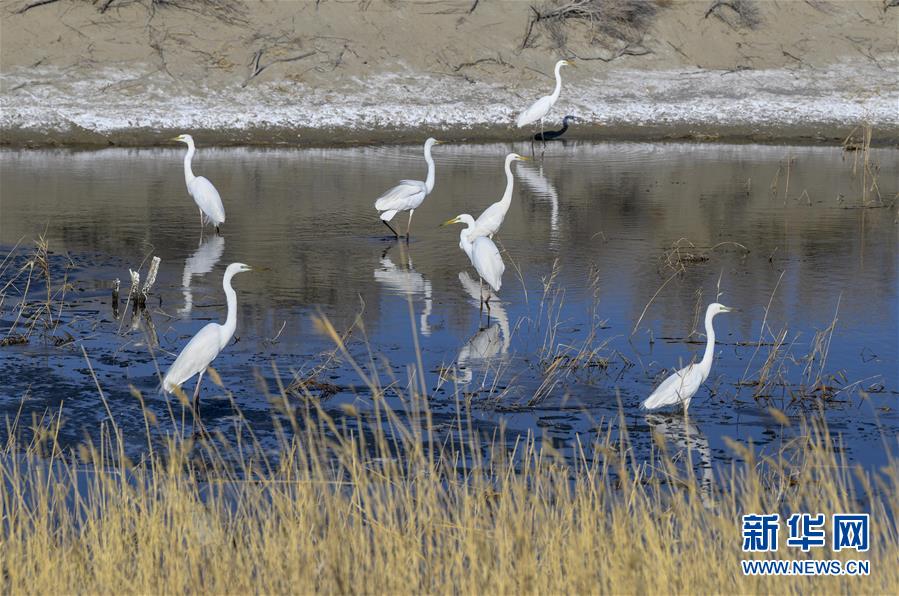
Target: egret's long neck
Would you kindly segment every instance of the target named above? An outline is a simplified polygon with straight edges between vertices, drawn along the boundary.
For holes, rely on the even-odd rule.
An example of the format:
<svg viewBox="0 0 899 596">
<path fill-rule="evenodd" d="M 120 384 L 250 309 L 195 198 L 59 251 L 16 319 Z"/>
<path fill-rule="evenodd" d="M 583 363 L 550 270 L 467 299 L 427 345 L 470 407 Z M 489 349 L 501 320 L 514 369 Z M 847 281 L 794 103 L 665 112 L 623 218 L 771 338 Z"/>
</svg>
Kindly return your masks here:
<svg viewBox="0 0 899 596">
<path fill-rule="evenodd" d="M 471 250 L 472 244 L 471 240 L 469 238 L 469 234 L 473 227 L 474 226 L 469 226 L 462 230 L 460 234 L 460 244 L 463 248 L 466 253 L 470 254 Z"/>
<path fill-rule="evenodd" d="M 470 259 L 472 257 L 473 243 L 470 238 L 470 234 L 476 226 L 474 218 L 470 218 L 465 221 L 467 227 L 460 232 L 460 246 Z"/>
<path fill-rule="evenodd" d="M 507 157 L 505 164 L 505 171 L 507 182 L 504 193 L 501 199 L 501 203 L 508 205 L 510 204 L 513 190 L 514 178 L 511 169 L 511 164 L 514 158 Z"/>
<path fill-rule="evenodd" d="M 193 143 L 189 143 L 187 152 L 184 158 L 184 171 L 186 183 L 188 186 L 195 179 L 195 175 L 193 174 L 191 166 L 192 158 L 195 152 L 195 147 Z"/>
<path fill-rule="evenodd" d="M 701 368 L 706 371 L 710 371 L 714 356 L 715 338 L 715 333 L 713 323 L 714 314 L 711 312 L 707 312 L 705 319 L 705 329 L 707 337 L 707 343 L 702 361 L 700 363 Z"/>
<path fill-rule="evenodd" d="M 237 303 L 236 293 L 231 285 L 231 276 L 225 276 L 223 280 L 223 286 L 227 301 L 227 317 L 224 325 L 222 329 L 222 343 L 221 347 L 224 348 L 230 340 L 236 329 Z"/>
<path fill-rule="evenodd" d="M 428 193 L 432 192 L 435 182 L 435 165 L 431 155 L 431 146 L 426 146 L 424 154 L 428 167 L 428 171 L 425 184 Z"/>
<path fill-rule="evenodd" d="M 561 75 L 560 73 L 562 65 L 560 62 L 555 68 L 555 76 L 556 82 L 554 90 L 551 96 L 553 104 L 557 100 L 560 94 L 562 81 L 561 80 Z"/>
</svg>

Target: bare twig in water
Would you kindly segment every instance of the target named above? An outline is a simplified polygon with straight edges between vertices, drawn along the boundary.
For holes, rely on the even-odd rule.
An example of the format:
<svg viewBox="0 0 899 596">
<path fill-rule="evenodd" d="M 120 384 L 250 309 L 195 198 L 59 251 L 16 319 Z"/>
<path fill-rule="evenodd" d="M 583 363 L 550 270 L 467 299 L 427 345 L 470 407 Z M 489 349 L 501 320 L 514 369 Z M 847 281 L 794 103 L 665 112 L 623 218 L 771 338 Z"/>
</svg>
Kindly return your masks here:
<svg viewBox="0 0 899 596">
<path fill-rule="evenodd" d="M 633 328 L 630 335 L 633 336 L 643 319 L 650 306 L 654 300 L 666 285 L 680 273 L 680 271 L 675 271 L 672 275 L 667 278 L 657 290 L 650 299 L 645 306 Z"/>
</svg>

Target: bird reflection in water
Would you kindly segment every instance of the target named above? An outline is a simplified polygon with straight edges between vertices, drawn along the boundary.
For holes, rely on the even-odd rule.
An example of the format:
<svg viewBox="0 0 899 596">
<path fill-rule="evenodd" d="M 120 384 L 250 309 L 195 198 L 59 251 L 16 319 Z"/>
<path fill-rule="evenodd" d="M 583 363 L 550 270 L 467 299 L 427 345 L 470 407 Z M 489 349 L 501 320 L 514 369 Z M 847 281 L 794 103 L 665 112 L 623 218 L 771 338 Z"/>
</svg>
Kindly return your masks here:
<svg viewBox="0 0 899 596">
<path fill-rule="evenodd" d="M 701 469 L 700 496 L 703 506 L 709 509 L 713 507 L 712 493 L 713 475 L 711 452 L 708 440 L 698 427 L 687 416 L 679 414 L 648 414 L 644 417 L 652 430 L 664 438 L 667 444 L 679 447 L 681 451 L 671 457 L 676 461 L 682 457 L 692 465 L 695 461 L 693 453 L 698 454 L 698 463 Z"/>
<path fill-rule="evenodd" d="M 520 179 L 533 195 L 549 201 L 550 205 L 550 238 L 553 244 L 557 246 L 559 239 L 559 200 L 558 193 L 553 184 L 543 173 L 543 166 L 541 165 L 538 170 L 521 164 L 517 169 L 517 174 Z"/>
<path fill-rule="evenodd" d="M 377 282 L 385 286 L 394 293 L 404 295 L 413 298 L 421 294 L 424 300 L 424 307 L 420 317 L 420 331 L 424 337 L 430 336 L 431 330 L 429 323 L 429 317 L 432 312 L 432 286 L 430 281 L 414 269 L 410 253 L 406 245 L 400 244 L 400 261 L 406 266 L 400 267 L 393 262 L 388 254 L 391 247 L 386 248 L 381 256 L 380 267 L 374 270 L 374 277 Z"/>
<path fill-rule="evenodd" d="M 179 314 L 186 316 L 192 312 L 193 302 L 191 283 L 194 276 L 204 275 L 211 272 L 223 255 L 225 243 L 224 237 L 217 235 L 212 235 L 201 241 L 198 248 L 186 259 L 182 277 L 182 292 L 184 300 L 184 307 L 178 310 Z"/>
<path fill-rule="evenodd" d="M 460 350 L 456 362 L 459 373 L 457 380 L 462 383 L 470 383 L 473 374 L 469 363 L 488 360 L 508 352 L 510 341 L 510 330 L 508 314 L 496 295 L 492 295 L 491 300 L 492 308 L 488 318 L 486 327 L 479 326 L 478 330 L 463 346 Z M 463 288 L 474 303 L 480 304 L 480 297 L 481 289 L 480 284 L 465 271 L 459 273 L 459 279 Z M 491 317 L 495 321 L 490 323 Z"/>
</svg>

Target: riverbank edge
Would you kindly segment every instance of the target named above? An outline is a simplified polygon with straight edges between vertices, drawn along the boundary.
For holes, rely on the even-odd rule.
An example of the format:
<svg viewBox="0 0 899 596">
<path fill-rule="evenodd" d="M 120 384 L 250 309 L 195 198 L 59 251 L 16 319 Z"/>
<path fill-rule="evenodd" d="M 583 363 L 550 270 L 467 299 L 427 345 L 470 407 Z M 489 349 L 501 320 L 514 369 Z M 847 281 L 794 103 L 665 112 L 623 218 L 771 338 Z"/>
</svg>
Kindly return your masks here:
<svg viewBox="0 0 899 596">
<path fill-rule="evenodd" d="M 243 128 L 193 128 L 190 133 L 206 145 L 227 146 L 293 147 L 333 147 L 417 143 L 431 135 L 447 142 L 499 143 L 517 143 L 529 141 L 532 133 L 504 125 L 469 127 L 445 127 L 437 125 L 416 127 L 346 128 L 336 127 L 320 128 L 263 126 Z M 848 124 L 818 123 L 767 126 L 732 124 L 727 125 L 682 123 L 647 125 L 608 125 L 584 124 L 568 131 L 563 140 L 579 141 L 652 142 L 685 141 L 836 146 L 844 144 L 849 137 L 861 138 L 861 129 L 865 122 Z M 151 147 L 170 144 L 170 138 L 185 131 L 173 128 L 144 128 L 122 129 L 101 133 L 76 126 L 64 130 L 26 127 L 7 127 L 0 129 L 0 147 L 11 149 L 40 149 L 55 148 L 94 149 L 113 146 L 128 147 Z M 872 123 L 873 132 L 871 145 L 881 147 L 899 147 L 899 125 Z"/>
</svg>

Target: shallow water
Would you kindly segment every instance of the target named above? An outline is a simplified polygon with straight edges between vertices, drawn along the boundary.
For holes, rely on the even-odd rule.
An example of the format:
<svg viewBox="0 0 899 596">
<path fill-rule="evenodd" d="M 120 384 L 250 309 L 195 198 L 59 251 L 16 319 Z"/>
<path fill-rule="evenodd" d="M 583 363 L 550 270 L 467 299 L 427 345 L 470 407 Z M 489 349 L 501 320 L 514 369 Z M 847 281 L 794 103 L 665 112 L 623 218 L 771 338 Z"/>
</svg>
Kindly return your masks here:
<svg viewBox="0 0 899 596">
<path fill-rule="evenodd" d="M 392 406 L 402 411 L 416 370 L 418 345 L 430 408 L 438 427 L 454 425 L 460 401 L 486 436 L 502 425 L 510 441 L 527 431 L 569 453 L 622 409 L 634 444 L 648 450 L 652 427 L 676 443 L 688 442 L 710 459 L 726 461 L 733 456 L 723 437 L 776 447 L 800 431 L 799 423 L 784 427 L 768 410 L 777 407 L 793 419 L 822 415 L 843 440 L 848 458 L 873 467 L 885 461 L 884 439 L 899 431 L 899 317 L 896 206 L 898 150 L 878 149 L 871 156 L 884 167 L 876 181 L 888 207 L 862 209 L 862 181 L 851 172 L 854 156 L 833 148 L 742 145 L 569 143 L 550 145 L 543 160 L 517 165 L 514 203 L 498 237 L 507 267 L 499 300 L 489 321 L 478 310 L 476 275 L 458 246 L 459 226 L 441 229 L 438 224 L 464 211 L 475 214 L 500 197 L 505 184 L 501 161 L 508 150 L 529 151 L 525 145 L 451 145 L 435 148 L 436 190 L 415 214 L 410 244 L 390 240 L 371 206 L 375 196 L 401 178 L 424 178 L 420 148 L 411 146 L 306 150 L 198 149 L 193 171 L 211 179 L 222 194 L 228 218 L 221 237 L 200 234 L 198 214 L 184 187 L 180 150 L 0 151 L 0 246 L 5 254 L 22 242 L 0 274 L 1 288 L 27 259 L 33 239 L 43 232 L 49 243 L 54 284 L 67 272 L 69 287 L 55 328 L 36 327 L 27 344 L 0 347 L 0 415 L 27 425 L 35 417 L 62 412 L 61 442 L 72 446 L 93 435 L 109 414 L 99 396 L 93 369 L 112 415 L 137 454 L 146 445 L 143 415 L 128 386 L 138 388 L 159 421 L 158 434 L 172 428 L 167 401 L 158 391 L 159 377 L 191 335 L 206 323 L 225 318 L 221 276 L 228 263 L 241 260 L 262 269 L 237 276 L 238 336 L 213 365 L 263 445 L 276 445 L 269 395 L 298 376 L 332 384 L 338 392 L 320 397 L 323 410 L 353 427 L 346 403 L 364 414 L 372 410 L 371 392 L 349 362 L 327 356 L 333 344 L 312 321 L 325 315 L 341 333 L 360 316 L 361 323 L 346 342 L 367 374 L 377 374 Z M 678 415 L 645 415 L 637 407 L 668 369 L 702 355 L 704 335 L 697 311 L 720 294 L 719 301 L 742 310 L 715 319 L 719 343 L 711 376 L 691 404 L 689 421 Z M 125 297 L 129 271 L 155 254 L 163 259 L 147 319 L 113 315 L 109 296 L 114 278 L 121 278 Z M 237 416 L 229 397 L 207 378 L 203 386 L 203 419 L 208 428 L 229 432 Z M 0 336 L 10 333 L 24 289 L 21 279 L 9 287 L 0 308 Z M 760 371 L 782 333 L 783 345 L 771 358 L 770 381 L 755 398 Z M 36 279 L 28 299 L 39 302 L 47 290 Z"/>
</svg>

